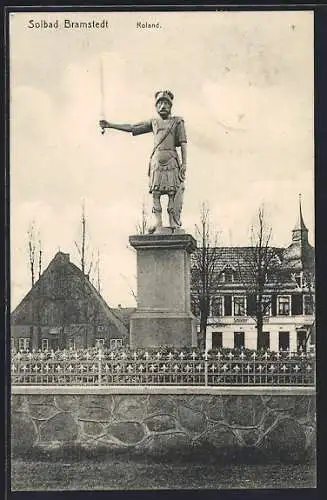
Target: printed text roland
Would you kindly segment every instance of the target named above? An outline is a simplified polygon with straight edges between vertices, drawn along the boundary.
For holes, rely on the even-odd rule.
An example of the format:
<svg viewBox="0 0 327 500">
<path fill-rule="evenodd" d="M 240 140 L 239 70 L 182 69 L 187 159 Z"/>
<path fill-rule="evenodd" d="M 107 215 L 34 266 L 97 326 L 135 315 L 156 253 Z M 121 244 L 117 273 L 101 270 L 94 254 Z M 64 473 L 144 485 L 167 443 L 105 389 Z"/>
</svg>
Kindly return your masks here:
<svg viewBox="0 0 327 500">
<path fill-rule="evenodd" d="M 160 23 L 159 22 L 155 22 L 149 23 L 151 22 L 146 22 L 138 21 L 136 24 L 136 28 L 141 29 L 160 29 L 161 27 Z"/>
</svg>

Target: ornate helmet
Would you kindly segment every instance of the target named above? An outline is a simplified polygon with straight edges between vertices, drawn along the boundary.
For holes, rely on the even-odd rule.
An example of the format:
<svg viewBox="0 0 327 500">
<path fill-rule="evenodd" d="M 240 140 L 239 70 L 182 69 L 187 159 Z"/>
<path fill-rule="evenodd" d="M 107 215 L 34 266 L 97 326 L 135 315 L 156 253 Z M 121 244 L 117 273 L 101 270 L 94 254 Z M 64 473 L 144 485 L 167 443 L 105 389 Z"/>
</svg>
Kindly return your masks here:
<svg viewBox="0 0 327 500">
<path fill-rule="evenodd" d="M 162 90 L 164 91 L 157 91 L 155 94 L 155 104 L 157 104 L 160 99 L 164 99 L 170 102 L 171 106 L 174 98 L 174 97 L 173 93 L 171 91 L 167 90 Z"/>
</svg>

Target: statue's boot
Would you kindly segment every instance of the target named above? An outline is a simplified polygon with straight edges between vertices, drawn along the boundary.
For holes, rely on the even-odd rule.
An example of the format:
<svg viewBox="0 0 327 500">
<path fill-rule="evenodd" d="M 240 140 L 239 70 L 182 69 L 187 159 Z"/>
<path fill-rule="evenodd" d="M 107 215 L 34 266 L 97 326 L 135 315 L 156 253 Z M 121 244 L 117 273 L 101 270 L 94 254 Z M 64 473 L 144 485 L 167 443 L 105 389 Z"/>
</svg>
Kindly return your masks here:
<svg viewBox="0 0 327 500">
<path fill-rule="evenodd" d="M 177 222 L 174 215 L 174 211 L 172 209 L 168 209 L 169 221 L 169 222 L 170 227 L 173 231 L 181 225 L 177 223 Z"/>
<path fill-rule="evenodd" d="M 155 221 L 153 225 L 149 227 L 148 233 L 151 234 L 155 232 L 157 230 L 162 227 L 162 213 L 160 212 L 156 212 L 155 211 L 154 216 Z"/>
</svg>

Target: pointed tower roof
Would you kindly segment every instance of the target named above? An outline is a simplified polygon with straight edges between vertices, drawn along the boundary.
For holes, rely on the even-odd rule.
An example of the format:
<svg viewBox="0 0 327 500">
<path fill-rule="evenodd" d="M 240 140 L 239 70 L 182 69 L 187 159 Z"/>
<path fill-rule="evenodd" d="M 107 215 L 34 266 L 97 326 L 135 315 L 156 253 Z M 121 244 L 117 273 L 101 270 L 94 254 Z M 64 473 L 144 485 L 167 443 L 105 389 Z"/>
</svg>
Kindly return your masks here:
<svg viewBox="0 0 327 500">
<path fill-rule="evenodd" d="M 290 246 L 286 248 L 284 254 L 284 258 L 293 269 L 299 271 L 309 267 L 313 266 L 314 260 L 314 249 L 310 244 L 308 240 L 308 230 L 304 222 L 302 211 L 301 194 L 299 194 L 299 209 L 297 221 L 292 232 L 292 242 Z"/>
<path fill-rule="evenodd" d="M 299 235 L 301 236 L 304 234 L 308 235 L 308 230 L 304 222 L 302 212 L 301 198 L 301 194 L 299 194 L 299 211 L 297 221 L 294 227 L 292 232 L 293 234 L 292 238 L 293 240 L 294 236 L 298 237 Z M 298 234 L 301 233 L 303 234 Z"/>
</svg>

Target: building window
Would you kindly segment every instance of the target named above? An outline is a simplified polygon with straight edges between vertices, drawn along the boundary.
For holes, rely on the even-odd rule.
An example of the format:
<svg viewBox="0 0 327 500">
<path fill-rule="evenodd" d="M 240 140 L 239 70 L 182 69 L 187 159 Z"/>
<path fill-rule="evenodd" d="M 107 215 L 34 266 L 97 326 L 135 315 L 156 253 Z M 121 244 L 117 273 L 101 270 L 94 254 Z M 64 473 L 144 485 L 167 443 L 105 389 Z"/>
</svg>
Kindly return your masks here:
<svg viewBox="0 0 327 500">
<path fill-rule="evenodd" d="M 289 315 L 290 313 L 290 297 L 288 296 L 279 296 L 277 299 L 278 315 Z"/>
<path fill-rule="evenodd" d="M 224 315 L 227 316 L 232 316 L 232 296 L 230 295 L 225 295 L 224 298 Z"/>
<path fill-rule="evenodd" d="M 226 283 L 230 283 L 234 282 L 234 273 L 232 269 L 225 269 L 224 273 L 223 273 L 225 277 L 224 282 Z"/>
<path fill-rule="evenodd" d="M 302 288 L 303 286 L 303 273 L 301 272 L 299 273 L 295 273 L 293 276 L 293 277 L 299 288 Z"/>
<path fill-rule="evenodd" d="M 279 333 L 279 350 L 289 350 L 290 344 L 289 332 L 281 331 Z"/>
<path fill-rule="evenodd" d="M 246 299 L 247 309 L 247 314 L 248 316 L 252 316 L 256 315 L 257 303 L 256 295 L 254 294 L 249 294 Z"/>
<path fill-rule="evenodd" d="M 272 304 L 271 296 L 265 295 L 262 297 L 261 308 L 262 312 L 264 316 L 271 316 L 271 302 Z"/>
<path fill-rule="evenodd" d="M 300 294 L 293 294 L 292 297 L 291 309 L 292 315 L 302 315 L 303 311 L 302 310 L 303 305 L 302 300 L 302 295 Z"/>
<path fill-rule="evenodd" d="M 47 351 L 49 346 L 49 343 L 47 338 L 43 338 L 41 342 L 41 347 L 42 351 Z"/>
<path fill-rule="evenodd" d="M 245 297 L 243 296 L 234 296 L 234 316 L 244 316 L 245 314 L 246 309 L 245 308 Z"/>
<path fill-rule="evenodd" d="M 223 338 L 222 332 L 212 332 L 212 349 L 218 349 L 222 348 L 223 344 Z"/>
<path fill-rule="evenodd" d="M 24 351 L 28 351 L 30 347 L 30 338 L 26 338 L 28 337 L 24 338 L 19 338 L 18 341 L 18 349 Z"/>
<path fill-rule="evenodd" d="M 68 349 L 71 350 L 75 350 L 75 339 L 73 338 L 69 338 L 68 341 Z"/>
<path fill-rule="evenodd" d="M 244 332 L 234 332 L 234 348 L 240 348 L 238 349 L 244 348 L 245 344 L 244 336 Z"/>
<path fill-rule="evenodd" d="M 123 340 L 121 339 L 110 339 L 110 349 L 116 349 L 122 347 L 123 343 Z"/>
<path fill-rule="evenodd" d="M 264 349 L 270 349 L 270 332 L 262 332 L 263 338 L 263 345 Z"/>
<path fill-rule="evenodd" d="M 59 338 L 57 337 L 54 337 L 50 338 L 50 349 L 54 351 L 60 350 L 59 349 Z"/>
<path fill-rule="evenodd" d="M 212 298 L 211 305 L 211 315 L 215 317 L 223 316 L 223 297 L 221 296 L 216 297 Z"/>
<path fill-rule="evenodd" d="M 97 338 L 95 342 L 95 344 L 96 348 L 100 349 L 104 347 L 104 342 L 105 342 L 104 338 Z"/>
<path fill-rule="evenodd" d="M 310 295 L 304 295 L 303 298 L 303 305 L 304 315 L 312 315 L 313 313 L 313 297 Z"/>
<path fill-rule="evenodd" d="M 307 334 L 306 330 L 301 330 L 297 331 L 297 350 L 300 351 L 306 351 L 306 346 Z"/>
</svg>

